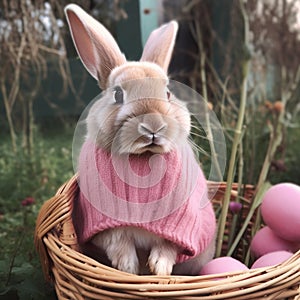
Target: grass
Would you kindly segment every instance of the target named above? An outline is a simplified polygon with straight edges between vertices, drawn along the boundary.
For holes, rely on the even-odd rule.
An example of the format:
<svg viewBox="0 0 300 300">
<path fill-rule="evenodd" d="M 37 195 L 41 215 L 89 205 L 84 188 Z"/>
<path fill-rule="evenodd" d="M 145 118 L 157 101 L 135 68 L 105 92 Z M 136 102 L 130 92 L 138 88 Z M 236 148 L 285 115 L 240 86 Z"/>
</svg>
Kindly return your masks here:
<svg viewBox="0 0 300 300">
<path fill-rule="evenodd" d="M 35 145 L 32 155 L 25 154 L 20 145 L 17 156 L 12 153 L 9 137 L 2 138 L 0 149 L 0 299 L 56 299 L 53 289 L 45 283 L 38 258 L 33 243 L 33 237 L 36 217 L 42 204 L 54 194 L 59 186 L 71 177 L 73 173 L 72 164 L 72 146 L 73 130 L 59 130 L 59 136 L 54 132 L 40 132 L 36 138 Z"/>
</svg>

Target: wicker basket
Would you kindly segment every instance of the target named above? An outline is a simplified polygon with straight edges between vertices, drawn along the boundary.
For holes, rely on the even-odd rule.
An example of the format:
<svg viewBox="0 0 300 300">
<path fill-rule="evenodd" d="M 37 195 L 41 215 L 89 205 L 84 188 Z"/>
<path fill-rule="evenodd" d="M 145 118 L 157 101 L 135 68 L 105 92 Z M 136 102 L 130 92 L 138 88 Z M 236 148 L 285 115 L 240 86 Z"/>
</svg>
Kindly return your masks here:
<svg viewBox="0 0 300 300">
<path fill-rule="evenodd" d="M 77 241 L 71 218 L 73 199 L 77 197 L 78 191 L 77 178 L 75 176 L 59 189 L 56 195 L 45 203 L 41 209 L 37 220 L 35 236 L 35 243 L 40 256 L 44 273 L 47 279 L 53 282 L 59 299 L 165 299 L 296 299 L 300 300 L 300 250 L 287 261 L 276 266 L 247 271 L 205 276 L 171 276 L 167 277 L 151 276 L 141 276 L 125 273 L 100 263 L 93 259 L 79 252 Z M 245 249 L 248 249 L 251 234 L 251 222 L 234 256 L 241 258 L 245 255 Z M 253 193 L 252 186 L 246 186 L 244 197 L 242 201 L 244 213 L 246 215 Z M 213 201 L 216 210 L 222 206 L 222 200 L 226 184 L 219 185 Z M 232 197 L 234 198 L 236 194 L 235 190 L 238 186 L 233 186 Z M 228 227 L 233 216 L 229 214 L 227 223 Z M 223 250 L 226 251 L 227 244 L 225 240 Z M 215 189 L 214 185 L 210 183 L 210 190 Z"/>
</svg>

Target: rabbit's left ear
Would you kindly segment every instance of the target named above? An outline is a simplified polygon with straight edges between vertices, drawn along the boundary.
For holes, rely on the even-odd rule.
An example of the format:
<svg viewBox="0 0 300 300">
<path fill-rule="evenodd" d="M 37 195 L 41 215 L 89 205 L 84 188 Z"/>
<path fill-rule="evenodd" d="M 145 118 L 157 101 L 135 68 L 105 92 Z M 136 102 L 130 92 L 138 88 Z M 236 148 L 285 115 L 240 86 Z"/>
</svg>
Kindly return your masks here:
<svg viewBox="0 0 300 300">
<path fill-rule="evenodd" d="M 152 32 L 147 41 L 140 61 L 146 61 L 153 62 L 157 64 L 167 73 L 175 43 L 176 36 L 178 29 L 178 24 L 175 20 L 163 25 L 157 29 Z"/>
</svg>

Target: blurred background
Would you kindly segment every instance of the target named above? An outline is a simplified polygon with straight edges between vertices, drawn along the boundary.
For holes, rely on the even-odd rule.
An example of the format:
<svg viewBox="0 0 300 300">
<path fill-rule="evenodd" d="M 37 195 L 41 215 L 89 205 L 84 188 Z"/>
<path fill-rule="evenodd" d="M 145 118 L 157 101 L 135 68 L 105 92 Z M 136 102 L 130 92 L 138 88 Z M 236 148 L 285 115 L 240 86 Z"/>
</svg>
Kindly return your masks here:
<svg viewBox="0 0 300 300">
<path fill-rule="evenodd" d="M 263 1 L 213 0 L 82 0 L 74 1 L 106 26 L 113 35 L 129 60 L 138 60 L 145 42 L 150 32 L 162 23 L 176 18 L 180 27 L 169 73 L 171 78 L 186 84 L 199 92 L 208 103 L 208 107 L 216 113 L 224 129 L 229 157 L 239 113 L 240 102 L 246 81 L 246 106 L 240 141 L 236 156 L 235 181 L 256 185 L 261 178 L 273 183 L 288 181 L 300 184 L 300 100 L 300 2 L 296 0 L 267 0 Z M 43 202 L 53 196 L 58 188 L 73 175 L 72 158 L 72 139 L 77 120 L 88 103 L 101 92 L 97 83 L 85 70 L 78 58 L 71 40 L 63 10 L 70 1 L 62 0 L 1 0 L 0 6 L 0 299 L 56 299 L 52 288 L 44 282 L 39 263 L 33 244 L 33 233 L 37 214 Z M 202 157 L 204 168 L 211 159 L 209 147 Z M 195 143 L 205 149 L 205 141 L 195 134 L 193 138 Z M 245 62 L 249 62 L 249 69 L 245 70 Z"/>
</svg>

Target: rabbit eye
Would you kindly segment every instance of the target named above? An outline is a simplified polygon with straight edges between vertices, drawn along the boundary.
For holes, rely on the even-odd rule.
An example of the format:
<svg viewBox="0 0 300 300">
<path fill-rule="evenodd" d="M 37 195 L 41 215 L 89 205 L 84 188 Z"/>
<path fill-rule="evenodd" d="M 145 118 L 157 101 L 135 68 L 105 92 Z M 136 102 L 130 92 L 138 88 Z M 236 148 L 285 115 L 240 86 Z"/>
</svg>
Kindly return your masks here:
<svg viewBox="0 0 300 300">
<path fill-rule="evenodd" d="M 120 89 L 122 88 L 118 86 L 114 88 L 114 98 L 116 103 L 118 104 L 122 104 L 124 99 L 122 98 L 124 98 L 124 94 L 122 89 Z"/>
<path fill-rule="evenodd" d="M 171 94 L 171 92 L 169 91 L 166 92 L 167 96 L 167 99 L 170 100 Z"/>
</svg>

